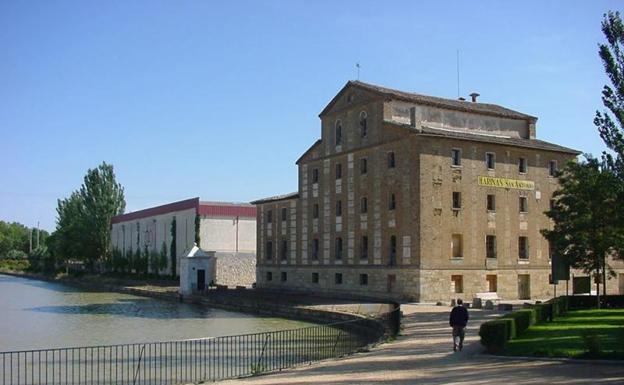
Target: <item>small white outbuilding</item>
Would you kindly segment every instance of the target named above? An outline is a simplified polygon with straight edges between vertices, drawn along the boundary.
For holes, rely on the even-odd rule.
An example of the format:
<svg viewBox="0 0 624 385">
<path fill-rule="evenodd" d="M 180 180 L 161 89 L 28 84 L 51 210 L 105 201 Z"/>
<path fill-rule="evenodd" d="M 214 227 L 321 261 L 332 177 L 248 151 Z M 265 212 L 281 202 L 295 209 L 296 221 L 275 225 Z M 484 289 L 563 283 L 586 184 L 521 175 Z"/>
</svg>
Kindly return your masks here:
<svg viewBox="0 0 624 385">
<path fill-rule="evenodd" d="M 214 251 L 204 251 L 195 244 L 189 250 L 184 252 L 180 259 L 180 286 L 179 291 L 181 295 L 189 295 L 201 292 L 207 290 L 209 285 L 216 282 L 216 257 Z"/>
</svg>

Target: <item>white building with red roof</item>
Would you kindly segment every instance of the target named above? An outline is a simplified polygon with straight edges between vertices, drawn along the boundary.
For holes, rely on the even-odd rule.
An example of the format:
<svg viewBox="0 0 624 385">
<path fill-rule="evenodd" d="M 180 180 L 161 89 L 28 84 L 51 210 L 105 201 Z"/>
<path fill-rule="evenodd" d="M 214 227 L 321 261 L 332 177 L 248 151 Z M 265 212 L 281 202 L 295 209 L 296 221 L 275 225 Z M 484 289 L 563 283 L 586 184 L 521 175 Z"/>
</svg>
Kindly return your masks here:
<svg viewBox="0 0 624 385">
<path fill-rule="evenodd" d="M 125 255 L 138 249 L 159 253 L 164 249 L 167 254 L 167 273 L 172 274 L 172 260 L 176 261 L 175 273 L 179 275 L 180 257 L 194 246 L 197 232 L 199 232 L 199 246 L 202 250 L 214 252 L 219 259 L 238 258 L 255 260 L 256 246 L 256 206 L 245 203 L 202 202 L 198 197 L 145 209 L 113 217 L 111 221 L 111 246 Z M 175 258 L 171 258 L 171 244 L 175 234 Z"/>
</svg>

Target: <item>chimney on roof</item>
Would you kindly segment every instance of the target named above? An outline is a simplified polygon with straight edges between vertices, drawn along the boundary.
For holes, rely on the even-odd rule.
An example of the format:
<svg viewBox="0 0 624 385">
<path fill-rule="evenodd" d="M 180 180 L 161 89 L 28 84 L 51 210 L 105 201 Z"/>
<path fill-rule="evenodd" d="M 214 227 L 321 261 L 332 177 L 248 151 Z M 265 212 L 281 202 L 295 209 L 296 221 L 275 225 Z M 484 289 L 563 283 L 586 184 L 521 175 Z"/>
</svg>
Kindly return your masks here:
<svg viewBox="0 0 624 385">
<path fill-rule="evenodd" d="M 467 100 L 463 97 L 459 97 L 458 100 L 461 101 L 465 101 Z"/>
<path fill-rule="evenodd" d="M 469 95 L 471 97 L 472 101 L 472 102 L 476 103 L 477 101 L 477 97 L 481 96 L 480 95 L 479 93 L 474 92 Z"/>
</svg>

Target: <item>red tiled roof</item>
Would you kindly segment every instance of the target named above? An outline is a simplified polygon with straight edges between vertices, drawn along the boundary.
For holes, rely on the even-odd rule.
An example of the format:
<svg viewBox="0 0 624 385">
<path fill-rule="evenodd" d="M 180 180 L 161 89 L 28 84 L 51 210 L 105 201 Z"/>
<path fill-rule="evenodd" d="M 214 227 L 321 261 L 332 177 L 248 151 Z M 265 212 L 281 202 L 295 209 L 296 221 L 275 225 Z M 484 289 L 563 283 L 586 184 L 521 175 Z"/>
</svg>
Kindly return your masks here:
<svg viewBox="0 0 624 385">
<path fill-rule="evenodd" d="M 203 216 L 237 217 L 241 217 L 256 218 L 256 207 L 249 204 L 238 204 L 215 202 L 216 203 L 206 202 L 201 202 L 199 205 L 199 214 Z"/>
<path fill-rule="evenodd" d="M 160 215 L 172 212 L 180 211 L 193 208 L 197 208 L 199 205 L 199 197 L 193 198 L 145 209 L 129 213 L 116 216 L 111 219 L 111 223 L 116 223 L 125 222 L 152 216 Z"/>
<path fill-rule="evenodd" d="M 170 213 L 190 209 L 194 209 L 199 215 L 208 216 L 237 217 L 256 218 L 256 207 L 249 204 L 245 204 L 217 202 L 200 202 L 198 197 L 185 200 L 145 209 L 129 213 L 116 216 L 111 219 L 111 224 L 131 221 L 148 217 Z"/>
</svg>

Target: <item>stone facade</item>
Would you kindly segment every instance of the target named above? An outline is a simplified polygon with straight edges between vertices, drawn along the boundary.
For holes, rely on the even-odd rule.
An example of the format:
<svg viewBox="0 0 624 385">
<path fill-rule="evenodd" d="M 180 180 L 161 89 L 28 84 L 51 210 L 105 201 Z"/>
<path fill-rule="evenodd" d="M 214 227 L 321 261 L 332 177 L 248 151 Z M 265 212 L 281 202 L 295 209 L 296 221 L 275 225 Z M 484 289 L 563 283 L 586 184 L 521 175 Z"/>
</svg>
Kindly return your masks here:
<svg viewBox="0 0 624 385">
<path fill-rule="evenodd" d="M 549 245 L 539 231 L 552 225 L 544 213 L 548 209 L 558 181 L 550 174 L 577 155 L 577 151 L 535 139 L 537 118 L 494 105 L 443 99 L 391 90 L 358 82 L 349 82 L 321 113 L 321 138 L 307 150 L 297 162 L 299 169 L 299 187 L 297 193 L 254 201 L 258 208 L 256 281 L 259 287 L 281 287 L 288 290 L 356 295 L 426 302 L 449 301 L 456 297 L 472 298 L 478 293 L 495 291 L 502 299 L 541 299 L 551 297 Z M 608 283 L 612 293 L 624 286 L 624 276 Z M 556 290 L 565 291 L 565 283 L 560 283 Z"/>
</svg>

